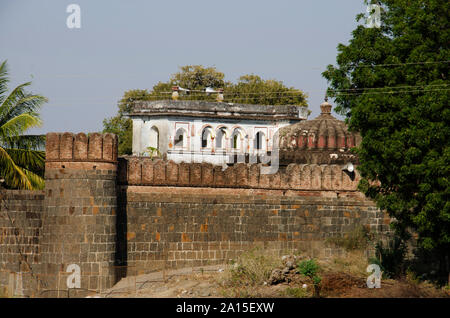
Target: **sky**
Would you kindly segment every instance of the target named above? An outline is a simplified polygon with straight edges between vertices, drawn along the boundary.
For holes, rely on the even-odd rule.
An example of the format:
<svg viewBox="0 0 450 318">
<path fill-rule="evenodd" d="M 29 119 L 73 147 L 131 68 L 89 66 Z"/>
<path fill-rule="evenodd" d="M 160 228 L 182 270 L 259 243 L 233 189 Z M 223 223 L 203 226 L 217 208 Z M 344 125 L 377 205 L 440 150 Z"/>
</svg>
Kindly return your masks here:
<svg viewBox="0 0 450 318">
<path fill-rule="evenodd" d="M 321 75 L 328 64 L 336 64 L 337 48 L 338 43 L 347 44 L 351 37 L 351 32 L 357 27 L 356 15 L 367 10 L 363 0 L 223 0 L 173 0 L 169 1 L 137 0 L 0 0 L 0 61 L 8 60 L 10 79 L 10 90 L 21 83 L 32 81 L 29 91 L 43 95 L 50 100 L 41 109 L 42 127 L 33 129 L 30 133 L 43 134 L 50 132 L 93 132 L 103 130 L 103 120 L 117 114 L 117 103 L 125 91 L 132 89 L 150 89 L 160 81 L 165 81 L 183 65 L 213 66 L 225 74 L 225 80 L 235 82 L 241 75 L 253 73 L 267 79 L 281 80 L 285 85 L 303 90 L 308 96 L 308 106 L 311 111 L 310 119 L 318 116 L 328 83 Z M 81 9 L 81 28 L 68 28 L 66 22 L 69 15 L 66 11 L 68 4 L 78 4 Z"/>
</svg>

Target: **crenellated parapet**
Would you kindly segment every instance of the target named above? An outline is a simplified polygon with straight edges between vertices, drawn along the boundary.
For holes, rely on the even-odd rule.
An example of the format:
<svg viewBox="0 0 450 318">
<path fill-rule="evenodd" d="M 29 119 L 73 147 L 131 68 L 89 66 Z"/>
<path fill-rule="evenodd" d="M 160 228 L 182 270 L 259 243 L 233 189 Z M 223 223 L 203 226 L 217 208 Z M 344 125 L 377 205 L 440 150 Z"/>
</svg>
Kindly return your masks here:
<svg viewBox="0 0 450 318">
<path fill-rule="evenodd" d="M 353 179 L 342 170 L 343 165 L 292 164 L 288 165 L 286 169 L 280 170 L 273 174 L 261 174 L 261 164 L 247 164 L 241 163 L 225 168 L 207 163 L 176 163 L 172 161 L 156 160 L 139 157 L 126 157 L 119 160 L 119 183 L 130 185 L 173 186 L 206 187 L 248 188 L 263 189 L 308 190 L 335 191 L 356 191 L 360 176 L 356 171 Z"/>
<path fill-rule="evenodd" d="M 56 162 L 71 161 L 75 162 L 80 161 L 105 162 L 116 163 L 118 154 L 117 149 L 118 140 L 116 135 L 109 133 L 102 134 L 94 133 L 87 135 L 83 133 L 74 134 L 67 132 L 62 133 L 48 133 L 46 137 L 46 162 Z"/>
</svg>

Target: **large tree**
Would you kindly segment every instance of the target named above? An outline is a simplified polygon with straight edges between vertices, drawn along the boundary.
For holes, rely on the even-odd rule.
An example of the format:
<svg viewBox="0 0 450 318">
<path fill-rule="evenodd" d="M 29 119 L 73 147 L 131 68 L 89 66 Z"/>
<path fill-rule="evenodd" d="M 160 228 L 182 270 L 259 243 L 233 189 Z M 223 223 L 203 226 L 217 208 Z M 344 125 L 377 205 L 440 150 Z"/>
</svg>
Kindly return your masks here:
<svg viewBox="0 0 450 318">
<path fill-rule="evenodd" d="M 190 65 L 181 67 L 179 72 L 173 74 L 167 82 L 160 82 L 155 85 L 150 92 L 146 90 L 127 90 L 118 105 L 119 109 L 117 116 L 103 120 L 104 132 L 111 132 L 117 134 L 119 138 L 119 154 L 131 154 L 132 140 L 132 121 L 124 116 L 130 111 L 134 100 L 157 100 L 170 99 L 172 86 L 178 86 L 190 90 L 190 93 L 183 93 L 180 97 L 181 100 L 204 100 L 215 101 L 216 97 L 215 94 L 207 95 L 204 91 L 206 87 L 210 87 L 214 89 L 224 88 L 224 102 L 251 104 L 276 105 L 294 105 L 307 106 L 306 95 L 300 90 L 290 87 L 286 87 L 281 81 L 271 80 L 265 80 L 256 75 L 245 75 L 240 77 L 237 83 L 228 82 L 224 80 L 225 74 L 212 67 L 204 67 L 200 65 Z"/>
<path fill-rule="evenodd" d="M 45 97 L 26 92 L 25 88 L 31 84 L 30 82 L 25 83 L 18 86 L 7 94 L 9 81 L 6 60 L 0 66 L 0 179 L 4 179 L 3 184 L 6 188 L 23 189 L 44 189 L 44 181 L 43 177 L 45 161 L 45 153 L 42 149 L 45 142 L 45 136 L 37 135 L 23 135 L 29 128 L 36 127 L 41 124 L 41 120 L 37 111 L 42 105 L 46 101 Z"/>
<path fill-rule="evenodd" d="M 336 110 L 347 117 L 350 129 L 361 132 L 362 142 L 357 150 L 361 163 L 359 168 L 362 178 L 359 187 L 369 197 L 396 219 L 395 228 L 405 237 L 411 228 L 418 236 L 418 245 L 441 256 L 441 269 L 446 268 L 447 273 L 450 254 L 450 202 L 449 198 L 450 154 L 450 109 L 447 104 L 450 98 L 448 73 L 450 59 L 449 42 L 449 2 L 444 0 L 381 0 L 381 27 L 368 28 L 362 25 L 356 28 L 348 45 L 338 44 L 337 66 L 329 65 L 323 75 L 330 83 L 328 94 L 336 99 Z M 362 13 L 357 19 L 363 18 Z"/>
</svg>

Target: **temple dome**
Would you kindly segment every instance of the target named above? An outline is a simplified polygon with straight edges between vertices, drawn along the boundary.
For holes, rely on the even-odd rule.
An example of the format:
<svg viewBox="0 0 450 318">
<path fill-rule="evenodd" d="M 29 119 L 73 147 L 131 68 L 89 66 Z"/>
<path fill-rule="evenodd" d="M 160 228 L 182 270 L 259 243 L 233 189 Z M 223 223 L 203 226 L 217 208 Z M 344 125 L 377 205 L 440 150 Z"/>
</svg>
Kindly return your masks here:
<svg viewBox="0 0 450 318">
<path fill-rule="evenodd" d="M 331 115 L 332 106 L 326 101 L 320 105 L 321 110 L 321 114 L 314 119 L 304 121 L 284 127 L 279 130 L 280 164 L 298 163 L 319 164 L 344 163 L 351 162 L 356 163 L 357 159 L 354 154 L 350 153 L 351 148 L 359 145 L 361 138 L 358 133 L 350 132 L 345 122 L 337 119 Z"/>
</svg>

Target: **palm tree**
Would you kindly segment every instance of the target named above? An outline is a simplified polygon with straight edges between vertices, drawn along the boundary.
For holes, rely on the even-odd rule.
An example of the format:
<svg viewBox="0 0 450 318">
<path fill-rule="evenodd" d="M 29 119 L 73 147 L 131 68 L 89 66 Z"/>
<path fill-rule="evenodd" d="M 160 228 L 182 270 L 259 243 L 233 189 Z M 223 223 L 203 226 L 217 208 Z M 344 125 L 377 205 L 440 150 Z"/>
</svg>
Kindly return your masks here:
<svg viewBox="0 0 450 318">
<path fill-rule="evenodd" d="M 18 86 L 8 94 L 7 91 L 9 81 L 6 60 L 0 66 L 0 178 L 5 188 L 20 189 L 44 189 L 44 180 L 45 152 L 42 150 L 45 143 L 45 136 L 39 135 L 23 135 L 29 128 L 41 126 L 41 120 L 37 111 L 47 100 L 45 97 L 25 92 L 24 88 L 31 84 L 31 81 Z"/>
</svg>

